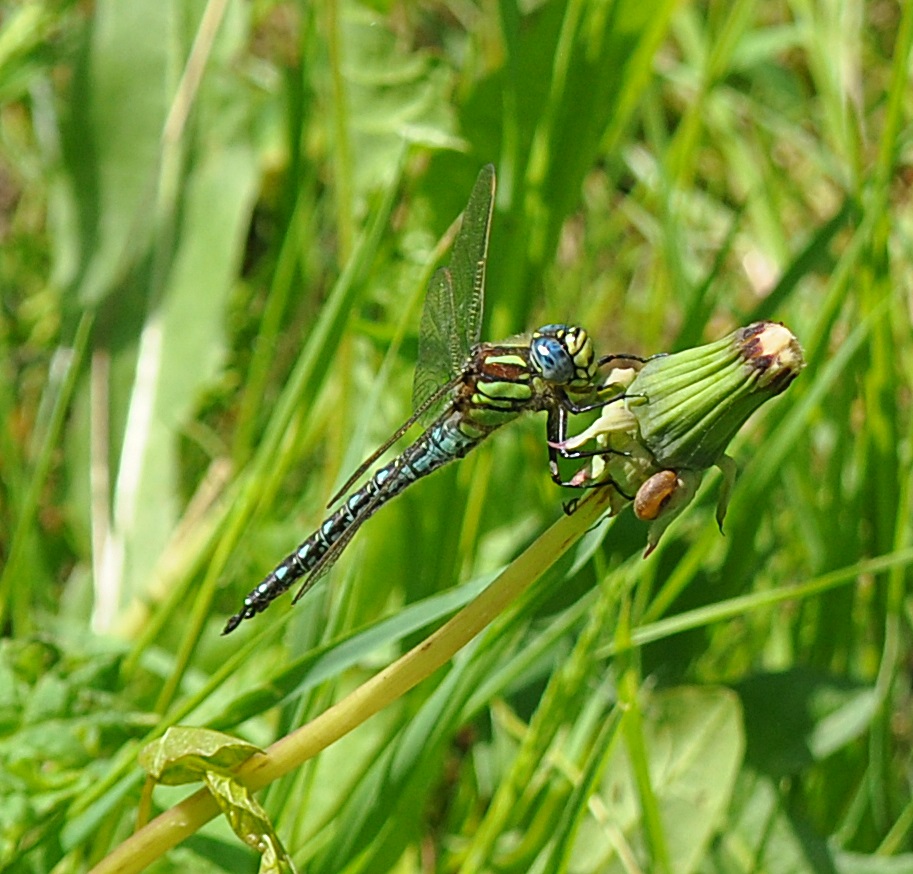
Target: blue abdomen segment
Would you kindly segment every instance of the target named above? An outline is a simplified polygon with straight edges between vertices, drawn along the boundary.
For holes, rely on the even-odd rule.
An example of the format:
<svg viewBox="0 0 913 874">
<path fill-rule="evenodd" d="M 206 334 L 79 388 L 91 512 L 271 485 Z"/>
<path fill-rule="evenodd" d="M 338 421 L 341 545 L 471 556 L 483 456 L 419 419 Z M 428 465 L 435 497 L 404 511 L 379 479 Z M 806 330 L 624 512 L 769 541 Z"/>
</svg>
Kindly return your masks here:
<svg viewBox="0 0 913 874">
<path fill-rule="evenodd" d="M 330 567 L 337 556 L 327 556 L 339 541 L 347 542 L 362 523 L 384 504 L 412 483 L 449 462 L 463 456 L 483 438 L 475 429 L 463 430 L 460 424 L 469 424 L 456 412 L 431 427 L 397 458 L 381 468 L 360 488 L 351 494 L 337 510 L 325 519 L 318 529 L 272 570 L 246 597 L 241 611 L 230 618 L 222 634 L 230 633 L 244 620 L 264 611 L 274 599 L 285 592 L 300 578 L 317 571 L 305 586 L 312 584 L 320 574 Z"/>
</svg>

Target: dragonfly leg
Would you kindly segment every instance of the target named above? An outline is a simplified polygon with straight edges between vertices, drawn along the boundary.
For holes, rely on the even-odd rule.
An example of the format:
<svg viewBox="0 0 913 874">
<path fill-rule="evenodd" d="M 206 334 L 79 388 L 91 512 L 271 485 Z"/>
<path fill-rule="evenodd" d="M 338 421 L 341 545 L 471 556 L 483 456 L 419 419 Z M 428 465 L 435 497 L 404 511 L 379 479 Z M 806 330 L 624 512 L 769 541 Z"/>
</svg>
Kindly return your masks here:
<svg viewBox="0 0 913 874">
<path fill-rule="evenodd" d="M 625 399 L 627 395 L 623 393 L 619 393 L 608 398 L 587 404 L 577 404 L 566 398 L 561 406 L 565 411 L 575 414 L 584 413 L 603 408 L 612 403 Z"/>
<path fill-rule="evenodd" d="M 628 455 L 624 452 L 610 449 L 578 451 L 569 451 L 558 447 L 566 441 L 567 431 L 568 408 L 561 404 L 548 411 L 547 426 L 547 433 L 549 448 L 549 468 L 552 480 L 559 486 L 581 489 L 605 487 L 611 485 L 627 500 L 633 500 L 633 496 L 626 494 L 614 480 L 610 478 L 597 482 L 577 482 L 563 479 L 558 462 L 558 456 L 568 459 L 576 459 L 608 454 Z M 572 501 L 573 506 L 569 513 L 576 509 L 576 501 Z M 564 512 L 568 512 L 567 505 Z"/>
<path fill-rule="evenodd" d="M 565 459 L 573 460 L 575 459 L 588 458 L 612 454 L 630 458 L 631 453 L 626 451 L 609 448 L 603 448 L 591 450 L 563 450 L 556 447 L 556 453 Z"/>
<path fill-rule="evenodd" d="M 619 360 L 634 361 L 644 364 L 656 357 L 662 357 L 660 356 L 667 353 L 661 353 L 661 355 L 656 355 L 646 358 L 632 354 L 611 354 L 598 359 L 597 364 L 600 367 L 604 366 L 610 362 Z"/>
<path fill-rule="evenodd" d="M 598 482 L 585 483 L 581 484 L 574 483 L 568 484 L 572 487 L 579 489 L 593 489 L 611 486 L 627 501 L 634 501 L 634 496 L 630 495 L 623 491 L 614 479 L 609 478 Z M 571 516 L 575 513 L 582 499 L 578 496 L 562 503 L 562 509 L 565 515 Z"/>
<path fill-rule="evenodd" d="M 633 501 L 635 496 L 629 494 L 622 490 L 618 483 L 613 478 L 608 478 L 595 482 L 591 482 L 577 483 L 573 482 L 559 483 L 560 485 L 577 489 L 596 489 L 611 486 L 627 501 Z M 567 515 L 571 515 L 575 510 L 581 498 L 572 498 L 563 505 Z"/>
</svg>

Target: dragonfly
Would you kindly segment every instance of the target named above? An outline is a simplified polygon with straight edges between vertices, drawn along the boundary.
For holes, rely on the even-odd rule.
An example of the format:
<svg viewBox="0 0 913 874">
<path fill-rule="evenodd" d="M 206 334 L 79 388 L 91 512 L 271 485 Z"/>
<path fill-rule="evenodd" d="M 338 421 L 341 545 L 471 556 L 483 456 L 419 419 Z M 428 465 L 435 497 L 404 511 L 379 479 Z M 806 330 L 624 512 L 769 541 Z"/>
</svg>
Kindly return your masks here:
<svg viewBox="0 0 913 874">
<path fill-rule="evenodd" d="M 562 481 L 557 457 L 578 458 L 594 453 L 563 449 L 569 415 L 593 410 L 619 399 L 621 395 L 606 397 L 598 384 L 599 367 L 620 355 L 597 359 L 589 334 L 578 325 L 548 324 L 529 334 L 498 342 L 480 342 L 489 236 L 496 184 L 494 166 L 486 165 L 477 178 L 453 245 L 450 266 L 439 268 L 430 280 L 420 324 L 417 362 L 413 383 L 413 415 L 353 473 L 327 506 L 343 501 L 308 538 L 286 557 L 247 595 L 240 610 L 227 620 L 223 635 L 265 610 L 271 602 L 304 578 L 292 602 L 296 603 L 331 567 L 366 520 L 411 484 L 472 450 L 493 432 L 527 412 L 547 411 L 549 467 L 553 480 L 560 485 L 582 488 L 578 483 Z M 399 455 L 375 471 L 357 490 L 349 491 L 370 467 L 417 422 L 427 429 Z"/>
</svg>

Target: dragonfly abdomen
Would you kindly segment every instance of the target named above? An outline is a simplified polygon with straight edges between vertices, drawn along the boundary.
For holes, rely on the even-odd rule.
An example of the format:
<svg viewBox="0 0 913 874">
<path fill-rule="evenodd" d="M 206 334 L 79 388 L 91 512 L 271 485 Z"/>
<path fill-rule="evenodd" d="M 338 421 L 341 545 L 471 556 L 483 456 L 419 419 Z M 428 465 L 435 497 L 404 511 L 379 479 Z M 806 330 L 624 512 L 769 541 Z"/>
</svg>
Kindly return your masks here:
<svg viewBox="0 0 913 874">
<path fill-rule="evenodd" d="M 269 573 L 245 598 L 242 610 L 229 619 L 223 633 L 230 633 L 244 620 L 264 611 L 272 601 L 293 586 L 297 580 L 316 570 L 314 579 L 331 566 L 337 556 L 333 556 L 318 567 L 340 540 L 348 541 L 363 522 L 412 483 L 449 462 L 462 457 L 482 438 L 461 430 L 462 416 L 453 413 L 430 428 L 398 457 L 379 469 L 362 487 L 351 493 L 341 506 L 324 520 L 320 527 L 315 531 Z"/>
</svg>

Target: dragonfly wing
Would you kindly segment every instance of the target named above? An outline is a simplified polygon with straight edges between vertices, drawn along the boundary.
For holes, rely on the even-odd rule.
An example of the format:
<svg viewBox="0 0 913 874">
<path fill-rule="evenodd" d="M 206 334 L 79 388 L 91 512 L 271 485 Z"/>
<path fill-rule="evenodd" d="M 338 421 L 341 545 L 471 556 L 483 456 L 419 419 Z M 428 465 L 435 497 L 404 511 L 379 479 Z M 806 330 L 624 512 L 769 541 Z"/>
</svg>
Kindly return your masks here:
<svg viewBox="0 0 913 874">
<path fill-rule="evenodd" d="M 479 342 L 484 304 L 485 275 L 496 182 L 494 165 L 488 164 L 480 172 L 463 215 L 461 227 L 453 248 L 450 267 L 455 289 L 456 326 L 462 345 L 461 361 L 455 363 L 455 367 L 461 367 L 468 356 L 471 347 Z"/>
<path fill-rule="evenodd" d="M 484 303 L 485 270 L 495 187 L 495 173 L 493 165 L 486 165 L 480 172 L 463 215 L 462 222 L 453 247 L 449 268 L 438 269 L 430 281 L 420 324 L 418 356 L 413 386 L 413 409 L 425 409 L 420 420 L 426 425 L 439 410 L 425 404 L 440 386 L 447 383 L 462 370 L 473 346 L 479 341 Z"/>
<path fill-rule="evenodd" d="M 334 504 L 370 467 L 394 443 L 417 421 L 426 426 L 435 420 L 461 378 L 463 368 L 480 336 L 484 299 L 485 268 L 495 189 L 495 173 L 493 165 L 486 165 L 480 172 L 463 215 L 462 222 L 453 247 L 450 266 L 436 270 L 429 284 L 420 324 L 418 356 L 413 383 L 413 415 L 389 439 L 361 464 L 329 503 Z"/>
<path fill-rule="evenodd" d="M 452 332 L 449 327 L 452 323 L 454 308 L 454 288 L 449 268 L 440 268 L 433 276 L 429 284 L 420 326 L 418 356 L 413 381 L 413 411 L 423 410 L 427 415 L 422 415 L 422 424 L 428 424 L 437 411 L 426 406 L 429 399 L 434 396 L 441 385 L 449 383 L 454 374 L 452 339 Z"/>
<path fill-rule="evenodd" d="M 429 409 L 439 409 L 443 400 L 449 396 L 460 382 L 461 376 L 457 378 L 438 386 L 415 410 L 414 414 L 405 422 L 379 447 L 367 458 L 362 462 L 345 483 L 330 500 L 327 506 L 331 506 L 350 490 L 356 481 L 395 443 L 401 438 L 415 422 L 423 419 Z"/>
</svg>

